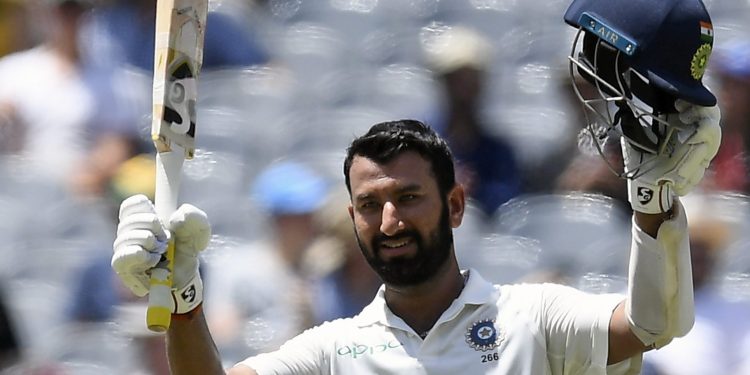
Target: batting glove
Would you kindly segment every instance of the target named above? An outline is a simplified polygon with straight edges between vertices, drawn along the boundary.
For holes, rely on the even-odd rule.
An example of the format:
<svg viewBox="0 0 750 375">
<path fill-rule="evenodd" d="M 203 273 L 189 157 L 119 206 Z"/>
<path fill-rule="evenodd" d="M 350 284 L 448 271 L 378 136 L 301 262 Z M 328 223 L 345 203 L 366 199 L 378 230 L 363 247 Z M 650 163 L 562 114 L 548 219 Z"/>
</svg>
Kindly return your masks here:
<svg viewBox="0 0 750 375">
<path fill-rule="evenodd" d="M 721 137 L 720 112 L 717 106 L 705 107 L 692 104 L 678 99 L 675 104 L 678 114 L 668 118 L 668 122 L 679 122 L 675 126 L 681 129 L 675 137 L 670 149 L 662 155 L 655 155 L 642 152 L 637 148 L 632 146 L 625 138 L 621 138 L 625 172 L 628 177 L 628 198 L 632 208 L 636 211 L 649 214 L 655 214 L 669 211 L 672 206 L 675 196 L 682 196 L 688 193 L 699 183 L 710 163 L 718 151 Z"/>
<path fill-rule="evenodd" d="M 179 314 L 189 312 L 201 303 L 203 298 L 203 286 L 198 269 L 199 265 L 198 254 L 207 247 L 211 234 L 211 230 L 206 214 L 201 210 L 189 204 L 185 204 L 172 214 L 167 228 L 159 220 L 152 203 L 145 195 L 134 195 L 123 201 L 120 207 L 117 234 L 113 247 L 112 267 L 126 286 L 137 296 L 142 297 L 148 294 L 150 288 L 149 273 L 159 262 L 167 247 L 169 240 L 173 235 L 175 242 L 175 250 L 173 270 L 173 312 Z"/>
</svg>

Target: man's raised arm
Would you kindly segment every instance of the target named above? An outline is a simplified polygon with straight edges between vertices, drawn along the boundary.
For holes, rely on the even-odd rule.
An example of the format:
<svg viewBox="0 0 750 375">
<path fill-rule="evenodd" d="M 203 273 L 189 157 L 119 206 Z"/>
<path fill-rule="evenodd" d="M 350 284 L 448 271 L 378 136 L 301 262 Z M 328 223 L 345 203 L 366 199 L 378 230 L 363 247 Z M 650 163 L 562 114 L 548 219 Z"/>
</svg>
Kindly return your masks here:
<svg viewBox="0 0 750 375">
<path fill-rule="evenodd" d="M 690 253 L 686 215 L 676 196 L 688 194 L 701 179 L 710 161 L 717 152 L 721 135 L 719 124 L 720 115 L 717 107 L 702 107 L 678 100 L 676 107 L 679 113 L 676 117 L 687 126 L 695 127 L 695 133 L 683 143 L 677 143 L 673 152 L 655 156 L 644 154 L 624 138 L 621 142 L 626 173 L 631 172 L 648 158 L 653 158 L 653 169 L 628 180 L 628 197 L 634 212 L 627 299 L 617 307 L 610 322 L 609 354 L 608 363 L 616 363 L 651 348 L 658 348 L 667 344 L 675 337 L 681 337 L 688 333 L 694 322 L 694 309 Z M 647 190 L 656 193 L 647 197 L 642 193 Z"/>
</svg>

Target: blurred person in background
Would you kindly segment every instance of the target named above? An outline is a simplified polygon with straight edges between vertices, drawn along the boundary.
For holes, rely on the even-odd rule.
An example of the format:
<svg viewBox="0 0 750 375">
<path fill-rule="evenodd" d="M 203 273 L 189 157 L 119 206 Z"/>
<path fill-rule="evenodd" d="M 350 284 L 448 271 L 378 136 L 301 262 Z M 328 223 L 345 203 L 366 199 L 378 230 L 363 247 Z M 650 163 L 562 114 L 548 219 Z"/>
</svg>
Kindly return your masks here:
<svg viewBox="0 0 750 375">
<path fill-rule="evenodd" d="M 252 184 L 252 198 L 266 215 L 267 236 L 249 244 L 243 244 L 234 251 L 207 264 L 206 296 L 206 309 L 210 327 L 216 333 L 217 345 L 226 361 L 236 361 L 251 353 L 274 349 L 303 330 L 313 325 L 312 288 L 308 267 L 317 267 L 306 262 L 306 252 L 320 234 L 316 222 L 316 212 L 325 202 L 328 192 L 328 182 L 316 171 L 301 161 L 283 160 L 274 163 L 259 173 Z"/>
<path fill-rule="evenodd" d="M 750 193 L 750 156 L 748 151 L 750 147 L 750 42 L 744 40 L 732 42 L 717 52 L 716 69 L 719 86 L 718 94 L 721 98 L 722 114 L 722 125 L 727 135 L 724 140 L 712 167 L 713 174 L 706 180 L 705 184 L 708 188 L 720 190 L 740 192 L 746 194 Z"/>
<path fill-rule="evenodd" d="M 336 319 L 354 316 L 373 299 L 382 282 L 378 276 L 369 266 L 365 258 L 361 255 L 355 234 L 347 211 L 348 203 L 346 190 L 335 188 L 317 214 L 321 234 L 311 245 L 305 256 L 314 286 L 312 298 L 312 305 L 314 324 L 319 324 Z"/>
<path fill-rule="evenodd" d="M 746 375 L 740 369 L 741 364 L 750 353 L 743 343 L 750 343 L 750 304 L 746 301 L 733 301 L 719 289 L 718 279 L 723 275 L 717 274 L 724 253 L 729 245 L 738 238 L 735 226 L 726 218 L 721 216 L 725 213 L 714 203 L 716 198 L 709 195 L 693 195 L 686 198 L 684 203 L 688 220 L 693 280 L 695 296 L 695 325 L 688 335 L 676 339 L 668 346 L 659 350 L 649 352 L 644 355 L 645 375 L 702 375 L 711 374 L 734 375 Z"/>
<path fill-rule="evenodd" d="M 26 2 L 22 0 L 0 0 L 0 57 L 11 53 L 30 48 L 34 41 L 32 35 L 27 13 L 28 9 L 24 6 Z"/>
<path fill-rule="evenodd" d="M 0 59 L 0 146 L 0 153 L 17 155 L 43 178 L 65 187 L 79 196 L 98 196 L 102 194 L 112 174 L 120 163 L 135 154 L 140 142 L 135 126 L 117 115 L 113 97 L 113 88 L 107 85 L 108 80 L 86 64 L 81 55 L 80 29 L 92 6 L 92 2 L 87 0 L 40 0 L 31 4 L 34 15 L 40 17 L 35 24 L 43 28 L 44 43 L 31 49 L 15 53 Z"/>
<path fill-rule="evenodd" d="M 586 129 L 588 122 L 598 120 L 585 116 L 586 111 L 581 108 L 581 104 L 571 84 L 570 77 L 566 76 L 564 83 L 560 83 L 557 88 L 568 107 L 567 113 L 575 125 L 574 129 L 581 129 L 578 135 L 578 143 L 569 148 L 568 154 L 572 155 L 555 179 L 554 190 L 562 193 L 571 191 L 595 193 L 600 194 L 613 198 L 625 212 L 630 212 L 630 205 L 627 198 L 627 184 L 625 179 L 618 177 L 618 174 L 623 172 L 623 161 L 618 137 L 608 137 L 602 144 L 602 156 L 595 150 L 591 134 Z M 576 76 L 573 84 L 586 91 L 583 97 L 592 97 L 594 90 L 593 86 L 583 84 L 583 78 Z"/>
<path fill-rule="evenodd" d="M 73 273 L 73 292 L 67 311 L 68 320 L 75 322 L 103 322 L 112 321 L 116 314 L 117 307 L 125 301 L 134 300 L 131 295 L 127 294 L 111 269 L 109 251 L 97 251 L 92 253 L 100 255 L 86 262 L 79 271 Z M 155 170 L 156 166 L 153 155 L 147 154 L 140 154 L 122 163 L 114 173 L 106 192 L 108 212 L 114 227 L 117 222 L 119 204 L 127 197 L 134 194 L 143 194 L 153 199 L 155 188 Z M 109 247 L 108 243 L 105 248 Z"/>
<path fill-rule="evenodd" d="M 573 191 L 601 194 L 614 199 L 623 210 L 630 211 L 630 207 L 627 200 L 627 187 L 626 180 L 618 177 L 615 173 L 622 173 L 622 166 L 623 162 L 619 143 L 615 138 L 604 143 L 603 151 L 604 157 L 610 160 L 609 164 L 604 161 L 600 155 L 583 152 L 576 152 L 575 157 L 564 167 L 563 171 L 556 179 L 554 185 L 555 191 L 563 193 Z M 619 167 L 613 172 L 608 165 Z"/>
<path fill-rule="evenodd" d="M 90 31 L 93 44 L 92 56 L 103 60 L 105 64 L 116 65 L 126 64 L 147 72 L 153 71 L 154 62 L 154 41 L 156 10 L 156 0 L 115 0 L 98 8 Z M 255 30 L 248 26 L 241 24 L 228 15 L 217 11 L 210 11 L 207 18 L 202 69 L 206 70 L 246 66 L 268 63 L 271 57 L 269 51 L 261 42 Z"/>
<path fill-rule="evenodd" d="M 522 177 L 516 160 L 515 151 L 505 139 L 489 133 L 482 114 L 484 94 L 492 47 L 486 39 L 476 31 L 463 26 L 454 26 L 440 34 L 426 49 L 426 60 L 441 86 L 443 99 L 439 110 L 428 116 L 430 125 L 438 129 L 450 145 L 456 159 L 458 181 L 465 186 L 469 198 L 474 200 L 486 215 L 490 215 L 502 204 L 522 192 Z"/>
<path fill-rule="evenodd" d="M 0 290 L 0 372 L 13 366 L 21 359 L 21 344 L 18 337 L 17 326 L 15 322 L 15 317 L 12 315 L 8 306 L 8 300 L 6 296 L 5 287 L 6 283 L 3 283 L 3 287 Z"/>
<path fill-rule="evenodd" d="M 162 337 L 148 330 L 142 323 L 146 312 L 146 299 L 133 296 L 119 281 L 110 264 L 110 244 L 101 244 L 101 251 L 91 252 L 99 255 L 90 259 L 79 269 L 72 273 L 72 293 L 65 313 L 73 334 L 64 344 L 74 347 L 78 344 L 75 339 L 88 340 L 90 335 L 97 336 L 113 333 L 108 327 L 113 324 L 120 328 L 116 332 L 120 337 L 110 339 L 130 343 L 124 348 L 119 348 L 117 353 L 112 352 L 112 347 L 104 345 L 91 351 L 70 349 L 66 360 L 85 359 L 109 367 L 113 373 L 122 374 L 126 373 L 156 375 L 169 375 L 168 363 L 164 360 L 165 352 Z M 143 194 L 153 199 L 155 190 L 155 158 L 153 154 L 140 154 L 122 163 L 114 173 L 104 194 L 113 225 L 117 224 L 119 203 L 125 198 L 134 194 Z"/>
</svg>

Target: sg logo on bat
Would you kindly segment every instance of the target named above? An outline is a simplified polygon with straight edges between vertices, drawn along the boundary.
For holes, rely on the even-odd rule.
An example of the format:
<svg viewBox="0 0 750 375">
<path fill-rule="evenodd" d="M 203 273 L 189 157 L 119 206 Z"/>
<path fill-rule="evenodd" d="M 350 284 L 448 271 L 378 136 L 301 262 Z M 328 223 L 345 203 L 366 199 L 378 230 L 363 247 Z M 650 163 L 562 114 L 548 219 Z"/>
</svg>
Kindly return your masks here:
<svg viewBox="0 0 750 375">
<path fill-rule="evenodd" d="M 196 80 L 190 68 L 189 63 L 185 58 L 180 61 L 176 61 L 176 66 L 170 77 L 169 85 L 165 98 L 165 107 L 163 120 L 169 124 L 172 131 L 178 134 L 187 135 L 194 138 L 195 134 L 195 127 L 197 92 L 197 85 Z"/>
<path fill-rule="evenodd" d="M 159 152 L 171 151 L 173 143 L 184 148 L 187 159 L 193 158 L 196 121 L 197 89 L 197 80 L 202 61 L 203 37 L 205 29 L 205 16 L 194 6 L 186 6 L 173 9 L 169 33 L 157 34 L 157 43 L 169 39 L 169 43 L 159 50 L 155 74 L 162 74 L 163 79 L 155 79 L 155 83 L 161 81 L 162 85 L 154 87 L 155 115 L 152 130 L 153 138 Z"/>
</svg>

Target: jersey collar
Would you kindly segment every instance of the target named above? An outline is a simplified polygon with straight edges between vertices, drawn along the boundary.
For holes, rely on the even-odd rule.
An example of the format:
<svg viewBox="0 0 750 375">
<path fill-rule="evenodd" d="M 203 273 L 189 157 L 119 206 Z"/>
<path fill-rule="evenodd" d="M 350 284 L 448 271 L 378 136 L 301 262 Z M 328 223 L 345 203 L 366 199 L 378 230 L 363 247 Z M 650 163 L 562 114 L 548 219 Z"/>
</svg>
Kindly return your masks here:
<svg viewBox="0 0 750 375">
<path fill-rule="evenodd" d="M 460 295 L 446 311 L 443 315 L 453 317 L 467 305 L 480 305 L 497 301 L 499 291 L 494 285 L 487 281 L 474 269 L 469 269 L 463 272 L 467 272 L 469 276 L 466 285 Z M 358 326 L 363 327 L 378 323 L 396 328 L 405 329 L 409 329 L 401 318 L 392 313 L 386 304 L 384 296 L 385 287 L 383 284 L 378 291 L 373 301 L 367 306 L 354 318 Z"/>
</svg>

